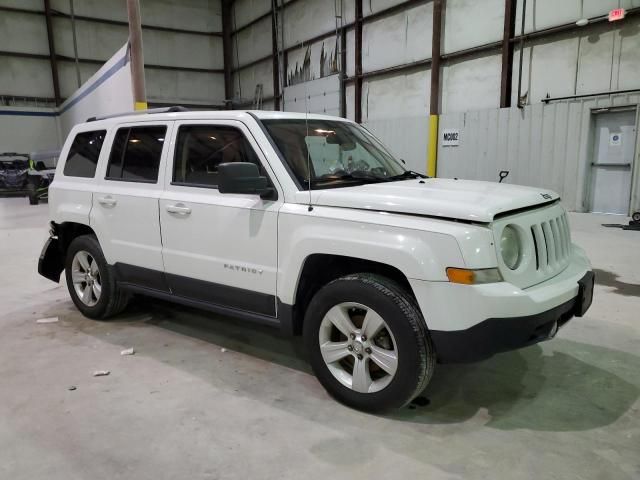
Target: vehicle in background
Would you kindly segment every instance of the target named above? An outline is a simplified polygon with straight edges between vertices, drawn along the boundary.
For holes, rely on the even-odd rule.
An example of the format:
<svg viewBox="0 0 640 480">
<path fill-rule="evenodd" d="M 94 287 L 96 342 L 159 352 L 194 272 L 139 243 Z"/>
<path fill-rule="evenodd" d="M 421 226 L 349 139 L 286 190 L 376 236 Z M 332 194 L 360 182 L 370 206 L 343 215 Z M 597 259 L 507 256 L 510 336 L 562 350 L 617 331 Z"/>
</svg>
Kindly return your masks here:
<svg viewBox="0 0 640 480">
<path fill-rule="evenodd" d="M 29 155 L 27 154 L 12 152 L 0 153 L 0 192 L 14 194 L 25 194 L 29 167 Z"/>
<path fill-rule="evenodd" d="M 36 205 L 41 200 L 48 199 L 48 190 L 55 173 L 57 162 L 60 152 L 59 150 L 33 152 L 29 154 L 12 152 L 0 153 L 0 192 L 18 195 L 28 195 L 30 205 Z"/>
<path fill-rule="evenodd" d="M 26 189 L 30 204 L 34 205 L 38 204 L 40 200 L 48 199 L 48 194 L 49 186 L 53 179 L 60 151 L 58 150 L 45 151 L 33 152 L 29 155 L 29 167 L 26 185 Z"/>
</svg>

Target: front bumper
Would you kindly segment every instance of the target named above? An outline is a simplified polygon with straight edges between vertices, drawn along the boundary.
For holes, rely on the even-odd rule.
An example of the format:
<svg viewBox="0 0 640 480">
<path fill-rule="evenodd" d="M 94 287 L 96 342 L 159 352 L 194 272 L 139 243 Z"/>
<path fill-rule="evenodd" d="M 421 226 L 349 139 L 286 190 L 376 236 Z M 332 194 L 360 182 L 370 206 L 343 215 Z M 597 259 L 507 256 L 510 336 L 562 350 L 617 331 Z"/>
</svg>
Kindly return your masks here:
<svg viewBox="0 0 640 480">
<path fill-rule="evenodd" d="M 591 305 L 593 294 L 594 274 L 590 270 L 579 282 L 579 293 L 575 298 L 550 310 L 538 314 L 523 317 L 501 318 L 494 318 L 488 319 L 468 329 L 460 331 L 432 331 L 431 335 L 436 349 L 439 361 L 444 363 L 463 362 L 472 362 L 488 358 L 497 353 L 513 350 L 534 344 L 554 337 L 559 328 L 575 316 L 582 317 Z"/>
<path fill-rule="evenodd" d="M 440 362 L 470 362 L 487 358 L 496 353 L 512 350 L 536 343 L 554 336 L 557 330 L 574 316 L 582 316 L 591 305 L 594 277 L 591 266 L 582 249 L 574 246 L 571 262 L 562 273 L 538 285 L 525 289 L 520 289 L 506 282 L 473 286 L 452 284 L 447 282 L 411 282 L 429 329 Z"/>
</svg>

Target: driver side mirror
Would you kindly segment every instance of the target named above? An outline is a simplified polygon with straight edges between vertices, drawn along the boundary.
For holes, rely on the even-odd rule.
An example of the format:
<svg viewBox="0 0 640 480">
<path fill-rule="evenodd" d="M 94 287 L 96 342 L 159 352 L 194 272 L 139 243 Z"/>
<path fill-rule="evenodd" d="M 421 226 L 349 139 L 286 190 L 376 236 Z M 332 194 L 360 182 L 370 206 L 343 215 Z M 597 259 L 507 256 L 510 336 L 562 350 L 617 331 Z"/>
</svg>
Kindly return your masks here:
<svg viewBox="0 0 640 480">
<path fill-rule="evenodd" d="M 234 162 L 232 163 L 222 163 L 218 165 L 218 189 L 221 194 L 258 194 L 262 199 L 270 198 L 276 191 L 269 186 L 268 178 L 260 176 L 258 168 L 254 163 L 246 162 Z"/>
</svg>

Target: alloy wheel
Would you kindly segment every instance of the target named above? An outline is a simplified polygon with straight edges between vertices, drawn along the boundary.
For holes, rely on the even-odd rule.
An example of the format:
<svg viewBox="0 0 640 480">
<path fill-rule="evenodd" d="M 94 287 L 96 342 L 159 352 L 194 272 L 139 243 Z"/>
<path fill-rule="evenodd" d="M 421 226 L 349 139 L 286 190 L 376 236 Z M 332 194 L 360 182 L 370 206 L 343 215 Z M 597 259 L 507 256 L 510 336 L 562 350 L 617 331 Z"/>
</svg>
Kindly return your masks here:
<svg viewBox="0 0 640 480">
<path fill-rule="evenodd" d="M 87 306 L 91 307 L 96 305 L 100 299 L 102 290 L 100 270 L 98 265 L 94 257 L 86 251 L 80 250 L 75 255 L 72 261 L 72 270 L 71 275 L 75 292 L 80 301 Z"/>
<path fill-rule="evenodd" d="M 326 313 L 321 322 L 318 337 L 322 356 L 327 367 L 334 377 L 344 386 L 360 393 L 374 393 L 382 390 L 393 380 L 398 367 L 398 356 L 397 345 L 390 328 L 381 316 L 371 308 L 358 303 L 346 302 L 335 305 Z"/>
</svg>

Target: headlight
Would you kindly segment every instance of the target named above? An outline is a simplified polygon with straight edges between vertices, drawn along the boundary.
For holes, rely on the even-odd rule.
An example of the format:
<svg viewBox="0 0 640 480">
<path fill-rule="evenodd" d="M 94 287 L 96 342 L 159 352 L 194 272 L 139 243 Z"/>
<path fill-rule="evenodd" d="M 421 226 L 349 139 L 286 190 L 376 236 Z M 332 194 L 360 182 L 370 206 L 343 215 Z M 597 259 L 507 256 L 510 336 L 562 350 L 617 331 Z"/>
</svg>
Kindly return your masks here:
<svg viewBox="0 0 640 480">
<path fill-rule="evenodd" d="M 512 270 L 516 269 L 520 262 L 521 254 L 521 246 L 518 231 L 513 226 L 509 225 L 503 229 L 500 243 L 500 247 L 502 258 L 506 266 Z"/>
</svg>

